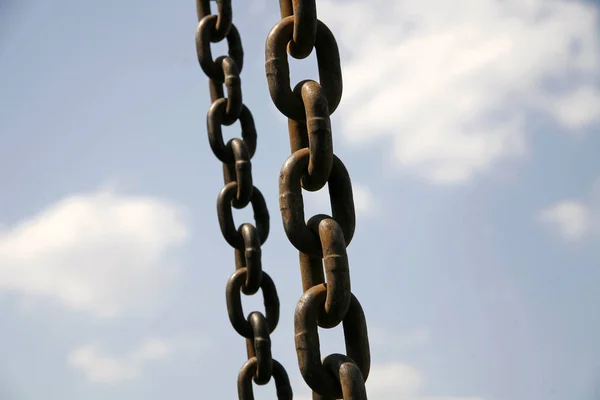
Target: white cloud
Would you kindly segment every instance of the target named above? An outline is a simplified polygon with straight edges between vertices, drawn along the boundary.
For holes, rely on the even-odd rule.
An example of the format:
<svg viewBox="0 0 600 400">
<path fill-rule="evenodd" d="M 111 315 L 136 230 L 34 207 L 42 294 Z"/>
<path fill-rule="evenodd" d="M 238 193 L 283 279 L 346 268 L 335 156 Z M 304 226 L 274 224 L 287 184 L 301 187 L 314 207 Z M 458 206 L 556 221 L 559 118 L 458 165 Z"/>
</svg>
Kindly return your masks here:
<svg viewBox="0 0 600 400">
<path fill-rule="evenodd" d="M 587 237 L 600 233 L 600 178 L 591 186 L 590 196 L 586 199 L 582 200 L 576 199 L 568 199 L 549 206 L 543 209 L 536 215 L 539 222 L 555 231 L 564 239 L 571 242 L 581 241 Z"/>
<path fill-rule="evenodd" d="M 99 346 L 95 344 L 86 345 L 73 350 L 68 357 L 68 364 L 72 367 L 80 370 L 88 380 L 97 383 L 116 383 L 121 381 L 134 379 L 139 377 L 147 363 L 165 358 L 172 354 L 174 349 L 173 344 L 166 340 L 153 338 L 144 341 L 129 352 L 121 356 L 109 355 Z"/>
<path fill-rule="evenodd" d="M 499 161 L 524 154 L 526 147 L 525 123 L 528 110 L 542 112 L 568 129 L 578 129 L 600 121 L 600 88 L 592 82 L 600 76 L 600 50 L 598 36 L 598 14 L 595 6 L 582 2 L 563 0 L 460 0 L 449 2 L 438 0 L 374 0 L 369 2 L 325 0 L 319 2 L 319 16 L 333 31 L 343 52 L 344 95 L 340 108 L 341 135 L 357 146 L 389 136 L 393 142 L 390 153 L 397 167 L 439 184 L 454 184 L 471 180 L 476 174 L 488 171 Z"/>
<path fill-rule="evenodd" d="M 591 225 L 591 213 L 589 207 L 582 203 L 577 201 L 564 201 L 547 208 L 540 212 L 539 217 L 542 222 L 553 226 L 561 235 L 564 238 L 571 241 L 576 241 L 582 238 L 590 231 Z"/>
<path fill-rule="evenodd" d="M 47 207 L 38 213 L 0 232 L 0 291 L 18 293 L 27 302 L 37 299 L 52 299 L 67 307 L 105 317 L 115 316 L 131 309 L 141 310 L 153 304 L 155 297 L 174 277 L 174 263 L 168 252 L 174 247 L 183 243 L 187 236 L 187 229 L 182 220 L 181 212 L 171 204 L 151 197 L 117 195 L 108 190 L 101 190 L 95 193 L 69 196 Z"/>
<path fill-rule="evenodd" d="M 423 388 L 424 380 L 421 373 L 414 367 L 406 364 L 398 363 L 390 363 L 386 364 L 376 364 L 372 366 L 366 385 L 368 396 L 382 400 L 484 400 L 478 397 L 432 396 L 423 395 Z M 298 399 L 305 400 L 309 400 L 311 397 L 305 394 L 298 397 Z"/>
<path fill-rule="evenodd" d="M 368 392 L 371 397 L 383 398 L 385 396 L 397 398 L 413 397 L 417 395 L 422 385 L 422 378 L 419 372 L 413 367 L 405 364 L 397 363 L 374 365 L 369 375 L 366 385 Z"/>
<path fill-rule="evenodd" d="M 600 117 L 600 93 L 596 90 L 590 87 L 583 87 L 556 100 L 556 106 L 555 110 L 564 124 L 573 129 L 581 128 L 592 121 Z"/>
</svg>

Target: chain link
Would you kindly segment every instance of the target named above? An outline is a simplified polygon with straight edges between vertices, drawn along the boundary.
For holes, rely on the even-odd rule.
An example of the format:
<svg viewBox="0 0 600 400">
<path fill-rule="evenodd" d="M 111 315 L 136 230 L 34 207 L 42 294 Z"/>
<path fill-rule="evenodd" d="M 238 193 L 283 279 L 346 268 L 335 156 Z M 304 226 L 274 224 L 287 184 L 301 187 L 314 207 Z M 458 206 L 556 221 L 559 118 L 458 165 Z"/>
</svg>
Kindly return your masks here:
<svg viewBox="0 0 600 400">
<path fill-rule="evenodd" d="M 367 398 L 366 390 L 363 375 L 357 365 L 349 357 L 339 354 L 333 354 L 324 359 L 323 364 L 340 381 L 342 392 L 342 398 L 346 400 L 366 400 Z M 333 400 L 334 398 L 330 396 L 325 396 L 313 393 L 313 400 Z"/>
<path fill-rule="evenodd" d="M 266 272 L 262 271 L 261 248 L 269 235 L 269 215 L 264 197 L 253 184 L 251 160 L 255 153 L 257 144 L 257 135 L 252 114 L 243 103 L 240 74 L 242 70 L 244 56 L 241 38 L 232 20 L 231 0 L 217 0 L 218 14 L 211 14 L 210 0 L 197 0 L 198 25 L 196 32 L 196 47 L 199 64 L 208 77 L 211 103 L 207 117 L 207 132 L 210 146 L 217 159 L 223 163 L 224 186 L 217 199 L 217 211 L 220 228 L 225 240 L 234 248 L 236 270 L 228 281 L 226 289 L 226 303 L 230 321 L 235 330 L 246 339 L 248 360 L 238 373 L 238 399 L 253 400 L 252 381 L 258 385 L 265 385 L 274 377 L 278 399 L 292 400 L 292 391 L 288 376 L 283 366 L 272 357 L 270 335 L 278 324 L 280 306 L 275 284 Z M 250 295 L 256 294 L 260 288 L 263 293 L 266 317 L 260 312 L 253 312 L 245 319 L 242 307 L 241 294 Z M 236 229 L 233 218 L 232 207 L 242 209 L 250 204 L 253 208 L 256 226 L 246 222 Z M 235 138 L 224 144 L 222 126 L 229 126 L 238 121 L 241 126 L 241 138 Z M 211 43 L 221 42 L 224 38 L 228 43 L 228 55 L 212 59 Z M 301 53 L 308 45 L 300 40 L 297 51 Z M 320 171 L 321 166 L 317 163 L 316 170 Z M 224 96 L 224 84 L 228 97 Z"/>
<path fill-rule="evenodd" d="M 330 118 L 340 103 L 342 92 L 342 79 L 339 52 L 335 37 L 326 25 L 317 19 L 315 0 L 280 0 L 281 19 L 271 30 L 266 41 L 265 66 L 270 95 L 275 105 L 288 119 L 291 155 L 284 163 L 279 177 L 280 207 L 284 229 L 289 240 L 299 251 L 300 267 L 304 292 L 297 305 L 294 318 L 295 339 L 299 368 L 304 379 L 313 392 L 313 400 L 347 399 L 363 400 L 367 398 L 365 385 L 370 369 L 370 350 L 365 315 L 359 302 L 352 293 L 346 248 L 351 242 L 355 228 L 355 213 L 351 181 L 348 172 L 340 159 L 334 155 Z M 310 80 L 302 81 L 291 89 L 288 54 L 297 59 L 306 58 L 315 47 L 320 83 Z M 341 323 L 343 327 L 347 355 L 333 354 L 322 360 L 319 342 L 318 328 L 334 328 Z M 321 214 L 305 219 L 302 189 L 313 191 L 320 190 L 328 183 L 332 216 Z"/>
<path fill-rule="evenodd" d="M 273 27 L 267 38 L 266 49 L 266 72 L 270 95 L 277 108 L 289 118 L 299 121 L 305 121 L 305 110 L 302 98 L 294 94 L 290 84 L 289 67 L 287 47 L 293 37 L 294 17 L 290 16 L 283 19 Z M 329 113 L 333 114 L 341 99 L 342 89 L 342 79 L 339 52 L 335 38 L 327 26 L 318 20 L 315 45 L 320 83 L 327 99 Z"/>
</svg>

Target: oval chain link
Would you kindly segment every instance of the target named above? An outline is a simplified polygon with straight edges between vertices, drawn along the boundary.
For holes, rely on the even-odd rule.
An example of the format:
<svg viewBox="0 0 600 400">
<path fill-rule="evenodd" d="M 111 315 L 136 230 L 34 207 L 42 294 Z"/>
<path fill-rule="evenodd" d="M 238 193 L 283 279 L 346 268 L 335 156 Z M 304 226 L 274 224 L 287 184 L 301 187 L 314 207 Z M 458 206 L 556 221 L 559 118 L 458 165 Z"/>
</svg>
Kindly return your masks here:
<svg viewBox="0 0 600 400">
<path fill-rule="evenodd" d="M 254 400 L 252 385 L 252 380 L 258 369 L 258 361 L 256 357 L 252 357 L 244 364 L 238 375 L 238 398 L 241 400 Z M 282 400 L 292 400 L 293 396 L 292 391 L 287 373 L 282 365 L 277 361 L 273 359 L 272 368 L 272 377 L 274 378 L 276 387 L 277 399 Z"/>
<path fill-rule="evenodd" d="M 342 80 L 339 52 L 335 37 L 326 25 L 317 19 L 315 0 L 280 0 L 281 19 L 272 29 L 267 38 L 265 54 L 265 67 L 270 94 L 274 104 L 288 119 L 291 156 L 284 162 L 279 178 L 280 208 L 284 229 L 289 240 L 300 252 L 300 267 L 304 292 L 296 307 L 294 321 L 296 349 L 300 371 L 305 381 L 313 391 L 313 400 L 345 399 L 363 400 L 367 398 L 365 383 L 368 377 L 371 363 L 366 320 L 360 303 L 352 293 L 346 248 L 351 242 L 355 228 L 355 214 L 352 187 L 348 172 L 340 159 L 334 155 L 330 118 L 340 103 L 342 92 Z M 291 89 L 288 54 L 297 59 L 306 58 L 315 47 L 320 81 L 304 80 Z M 322 360 L 319 344 L 318 328 L 333 328 L 342 322 L 347 355 L 333 354 Z M 332 216 L 321 214 L 313 216 L 306 223 L 302 190 L 319 191 L 328 183 Z"/>
<path fill-rule="evenodd" d="M 217 202 L 218 221 L 224 238 L 234 248 L 236 270 L 228 281 L 226 290 L 227 310 L 232 325 L 237 332 L 246 339 L 248 360 L 238 374 L 238 399 L 253 400 L 252 381 L 259 385 L 264 385 L 274 378 L 279 400 L 292 400 L 292 392 L 287 374 L 282 365 L 272 358 L 270 335 L 278 325 L 280 305 L 275 285 L 267 273 L 262 271 L 261 248 L 269 235 L 269 215 L 265 201 L 261 193 L 253 184 L 251 160 L 256 150 L 257 135 L 252 114 L 243 103 L 240 74 L 242 70 L 244 54 L 240 35 L 232 20 L 231 0 L 217 0 L 218 14 L 211 14 L 210 0 L 197 0 L 198 25 L 196 31 L 196 47 L 199 64 L 208 77 L 211 103 L 207 116 L 207 132 L 210 146 L 217 159 L 223 163 L 223 177 L 225 185 L 219 194 Z M 241 294 L 250 295 L 257 293 L 262 288 L 266 316 L 259 312 L 253 312 L 245 319 L 242 307 Z M 244 208 L 250 204 L 253 208 L 256 226 L 249 223 L 241 224 L 237 229 L 233 220 L 232 208 Z M 241 138 L 235 138 L 224 144 L 222 126 L 232 125 L 238 120 L 241 126 Z M 227 39 L 228 55 L 213 59 L 210 43 L 217 43 Z M 307 45 L 301 39 L 299 51 L 305 49 Z M 225 98 L 223 85 L 228 93 Z"/>
</svg>

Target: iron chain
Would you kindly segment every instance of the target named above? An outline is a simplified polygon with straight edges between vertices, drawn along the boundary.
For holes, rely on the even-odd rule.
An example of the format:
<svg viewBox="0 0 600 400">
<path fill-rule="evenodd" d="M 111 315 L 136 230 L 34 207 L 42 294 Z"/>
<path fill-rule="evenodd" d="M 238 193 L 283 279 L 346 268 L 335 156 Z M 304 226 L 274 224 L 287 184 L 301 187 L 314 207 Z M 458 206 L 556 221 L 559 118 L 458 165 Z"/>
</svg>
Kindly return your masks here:
<svg viewBox="0 0 600 400">
<path fill-rule="evenodd" d="M 340 103 L 342 92 L 342 79 L 339 52 L 334 35 L 325 24 L 317 20 L 316 0 L 280 0 L 281 19 L 269 33 L 266 46 L 266 72 L 270 95 L 275 105 L 288 119 L 291 155 L 283 165 L 280 176 L 280 208 L 285 232 L 289 240 L 299 251 L 303 294 L 296 308 L 294 321 L 296 348 L 300 370 L 305 381 L 313 391 L 313 400 L 341 399 L 366 400 L 365 382 L 370 371 L 370 354 L 366 320 L 361 305 L 351 291 L 349 267 L 346 249 L 353 237 L 355 228 L 355 215 L 351 181 L 343 162 L 334 154 L 330 118 Z M 233 23 L 231 0 L 217 0 L 218 14 L 211 14 L 210 0 L 197 0 L 198 26 L 196 32 L 196 45 L 199 64 L 208 77 L 211 103 L 207 117 L 207 131 L 211 150 L 223 164 L 224 187 L 218 196 L 217 207 L 219 224 L 226 241 L 234 248 L 236 271 L 228 281 L 226 295 L 228 314 L 234 329 L 246 339 L 248 360 L 238 373 L 238 394 L 240 399 L 253 400 L 252 381 L 263 386 L 274 377 L 278 399 L 293 399 L 288 375 L 282 365 L 272 358 L 270 334 L 275 330 L 279 320 L 279 302 L 275 286 L 269 275 L 262 271 L 261 248 L 269 235 L 269 215 L 262 193 L 253 185 L 251 160 L 256 150 L 257 135 L 252 115 L 243 102 L 240 77 L 244 56 L 240 35 Z M 320 81 L 302 80 L 292 89 L 290 82 L 288 54 L 297 59 L 306 58 L 315 48 Z M 347 355 L 333 354 L 322 360 L 319 345 L 318 328 L 333 328 L 341 323 L 343 327 Z M 333 216 L 319 214 L 305 222 L 302 190 L 320 191 L 327 183 Z M 245 319 L 240 294 L 254 295 L 260 288 L 263 294 L 266 313 L 253 312 Z M 236 229 L 231 207 L 243 208 L 252 204 L 256 226 L 246 222 Z M 240 120 L 241 138 L 224 143 L 221 127 L 231 125 Z M 210 44 L 227 40 L 228 55 L 213 59 Z"/>
<path fill-rule="evenodd" d="M 314 400 L 346 399 L 363 400 L 367 398 L 365 385 L 370 369 L 370 352 L 365 315 L 359 302 L 351 291 L 349 267 L 346 249 L 353 237 L 355 228 L 355 213 L 351 181 L 348 172 L 340 159 L 334 155 L 330 118 L 340 103 L 342 92 L 342 79 L 339 52 L 334 35 L 324 23 L 317 19 L 316 0 L 280 0 L 281 19 L 270 31 L 266 43 L 265 66 L 270 95 L 275 105 L 288 119 L 291 155 L 284 163 L 279 178 L 280 208 L 284 229 L 289 240 L 300 252 L 300 266 L 304 293 L 297 304 L 294 320 L 296 348 L 301 375 L 312 390 Z M 290 82 L 288 54 L 297 59 L 306 58 L 315 48 L 320 82 L 309 80 L 301 81 L 292 90 Z M 343 327 L 347 355 L 333 354 L 322 360 L 319 344 L 318 328 L 333 328 L 341 323 Z M 321 190 L 328 183 L 332 216 L 320 214 L 312 217 L 306 223 L 302 190 L 315 191 Z"/>
<path fill-rule="evenodd" d="M 234 329 L 246 339 L 248 360 L 238 373 L 238 399 L 253 400 L 252 381 L 259 385 L 265 385 L 274 377 L 278 399 L 292 400 L 292 393 L 288 376 L 283 366 L 272 357 L 270 335 L 275 329 L 279 320 L 279 301 L 275 285 L 267 273 L 262 270 L 261 249 L 269 234 L 269 215 L 265 201 L 260 191 L 253 184 L 251 160 L 256 151 L 257 135 L 252 114 L 243 103 L 240 74 L 242 70 L 244 54 L 240 36 L 233 22 L 231 0 L 217 0 L 218 14 L 211 14 L 210 0 L 197 0 L 198 25 L 196 32 L 196 47 L 199 64 L 209 79 L 209 90 L 211 102 L 207 117 L 207 130 L 210 147 L 215 155 L 223 164 L 224 187 L 219 194 L 217 202 L 218 221 L 224 238 L 234 248 L 236 269 L 226 285 L 226 301 L 229 318 Z M 252 295 L 256 293 L 262 288 L 266 316 L 259 312 L 252 312 L 246 319 L 242 308 L 241 293 Z M 256 226 L 246 222 L 236 229 L 233 219 L 232 208 L 244 208 L 250 204 L 253 208 Z M 241 124 L 241 138 L 236 138 L 224 143 L 221 127 L 231 125 L 237 121 Z M 228 55 L 213 59 L 210 43 L 218 43 L 224 39 L 228 42 Z M 308 45 L 300 42 L 297 51 L 301 52 Z M 228 96 L 224 97 L 223 84 Z"/>
</svg>

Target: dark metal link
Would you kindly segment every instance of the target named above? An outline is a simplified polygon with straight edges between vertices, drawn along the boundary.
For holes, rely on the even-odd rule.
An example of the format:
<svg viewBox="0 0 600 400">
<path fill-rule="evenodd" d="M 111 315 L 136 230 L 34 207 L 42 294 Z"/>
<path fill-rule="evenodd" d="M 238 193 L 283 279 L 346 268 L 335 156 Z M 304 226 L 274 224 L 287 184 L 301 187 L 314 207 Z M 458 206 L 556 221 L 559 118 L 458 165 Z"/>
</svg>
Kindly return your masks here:
<svg viewBox="0 0 600 400">
<path fill-rule="evenodd" d="M 231 0 L 217 0 L 218 10 L 218 18 L 214 28 L 210 35 L 213 42 L 219 42 L 225 38 L 229 32 L 232 25 L 232 11 Z M 210 4 L 209 0 L 196 0 L 198 21 L 201 21 L 206 15 L 211 15 Z"/>
<path fill-rule="evenodd" d="M 212 33 L 216 26 L 218 16 L 210 14 L 204 17 L 199 23 L 196 32 L 196 47 L 198 60 L 203 71 L 209 78 L 219 82 L 224 82 L 224 72 L 220 65 L 216 63 L 213 59 L 212 53 L 210 45 L 213 40 Z M 235 63 L 240 74 L 242 71 L 244 55 L 240 36 L 237 29 L 232 23 L 230 29 L 226 36 L 228 45 L 228 55 Z"/>
<path fill-rule="evenodd" d="M 280 11 L 281 19 L 293 15 L 293 5 L 292 0 L 280 0 Z"/>
<path fill-rule="evenodd" d="M 223 140 L 222 127 L 225 115 L 227 104 L 227 99 L 222 98 L 214 102 L 210 107 L 207 116 L 207 131 L 210 145 L 213 152 L 220 161 L 226 164 L 231 164 L 235 162 L 233 151 L 230 147 L 225 145 Z M 251 113 L 244 104 L 242 110 L 239 116 L 239 120 L 241 125 L 241 135 L 246 145 L 250 160 L 256 151 L 257 139 L 257 135 L 253 117 Z"/>
<path fill-rule="evenodd" d="M 324 359 L 323 362 L 324 367 L 329 369 L 341 384 L 343 399 L 346 400 L 367 400 L 367 396 L 364 379 L 359 368 L 349 357 L 339 354 L 332 354 Z M 313 400 L 333 400 L 336 398 L 329 396 L 324 396 L 317 393 L 313 392 Z"/>
<path fill-rule="evenodd" d="M 355 213 L 351 182 L 345 166 L 333 153 L 330 117 L 339 105 L 343 89 L 339 53 L 335 38 L 327 26 L 317 19 L 315 0 L 280 0 L 281 20 L 270 31 L 266 44 L 265 65 L 270 95 L 278 110 L 287 116 L 291 155 L 284 164 L 279 175 L 280 209 L 285 232 L 289 240 L 300 252 L 300 260 L 303 294 L 296 308 L 294 321 L 296 347 L 299 365 L 303 378 L 313 390 L 313 400 L 331 400 L 341 398 L 348 400 L 367 400 L 365 384 L 370 368 L 370 354 L 366 323 L 362 307 L 351 291 L 349 268 L 346 248 L 351 242 L 355 228 Z M 312 80 L 301 81 L 291 90 L 288 53 L 295 58 L 306 58 L 314 46 L 316 50 L 320 84 Z M 343 325 L 347 355 L 333 354 L 321 361 L 318 327 L 329 328 L 337 326 L 341 321 Z M 319 191 L 327 182 L 333 218 L 323 214 L 316 215 L 305 222 L 302 190 Z"/>
<path fill-rule="evenodd" d="M 309 148 L 308 133 L 306 123 L 305 121 L 297 121 L 288 118 L 288 129 L 289 133 L 290 149 L 292 154 L 299 150 L 303 148 Z"/>
<path fill-rule="evenodd" d="M 257 228 L 250 224 L 243 224 L 239 229 L 244 241 L 244 248 L 243 267 L 247 268 L 246 280 L 241 289 L 245 295 L 253 295 L 260 289 L 262 280 L 262 266 L 260 241 Z"/>
<path fill-rule="evenodd" d="M 300 268 L 303 292 L 304 292 L 314 286 L 321 284 L 325 282 L 323 266 L 323 260 L 321 254 L 299 252 Z"/>
<path fill-rule="evenodd" d="M 241 233 L 236 229 L 231 208 L 231 203 L 237 192 L 237 182 L 230 182 L 223 188 L 219 194 L 217 202 L 217 209 L 219 222 L 222 233 L 227 242 L 233 247 L 240 250 L 244 249 L 244 240 Z M 252 191 L 251 203 L 253 208 L 256 225 L 261 245 L 266 241 L 269 233 L 269 214 L 267 209 L 265 200 L 261 192 L 255 186 Z"/>
<path fill-rule="evenodd" d="M 305 292 L 297 304 L 294 320 L 296 349 L 298 358 L 298 362 L 302 376 L 311 389 L 319 394 L 338 398 L 342 398 L 342 389 L 340 383 L 321 362 L 321 357 L 317 323 L 318 314 L 326 300 L 327 290 L 324 284 L 313 287 Z M 366 321 L 361 305 L 355 297 L 351 294 L 351 303 L 343 322 L 344 335 L 347 355 L 358 367 L 366 382 L 370 368 L 370 353 Z"/>
<path fill-rule="evenodd" d="M 224 176 L 225 184 L 229 184 L 234 178 L 237 183 L 237 188 L 236 197 L 232 200 L 232 204 L 236 209 L 241 209 L 247 206 L 251 199 L 253 191 L 253 187 L 252 168 L 249 153 L 244 141 L 234 137 L 226 146 L 227 148 L 231 148 L 234 156 L 234 164 L 232 164 L 233 168 L 227 168 L 227 172 L 234 172 L 234 177 L 224 171 Z M 226 181 L 230 179 L 231 181 Z"/>
<path fill-rule="evenodd" d="M 308 174 L 304 175 L 302 179 L 302 185 L 304 189 L 311 191 L 316 191 L 322 188 L 326 184 L 331 172 L 333 161 L 333 146 L 330 119 L 329 114 L 327 100 L 321 86 L 316 81 L 307 80 L 299 83 L 294 90 L 295 93 L 301 95 L 304 104 L 306 116 L 306 133 L 308 137 L 308 145 L 310 152 L 310 157 L 308 167 Z"/>
<path fill-rule="evenodd" d="M 259 385 L 265 385 L 271 380 L 273 363 L 271 351 L 271 342 L 269 334 L 269 329 L 266 318 L 260 312 L 254 312 L 249 315 L 248 320 L 252 328 L 253 336 L 253 343 L 254 355 L 257 360 L 256 372 L 254 378 L 254 382 Z"/>
<path fill-rule="evenodd" d="M 266 47 L 266 61 L 265 65 L 270 95 L 277 108 L 289 118 L 297 120 L 305 120 L 305 111 L 301 97 L 293 93 L 290 83 L 290 73 L 286 47 L 292 38 L 294 26 L 294 17 L 290 16 L 283 19 L 273 27 L 268 36 Z M 327 26 L 318 20 L 315 45 L 319 74 L 319 79 L 327 100 L 330 114 L 333 114 L 341 99 L 342 91 L 342 79 L 339 52 L 335 38 Z"/>
<path fill-rule="evenodd" d="M 318 224 L 316 228 L 321 241 L 325 272 L 327 279 L 327 294 L 324 309 L 320 310 L 317 322 L 320 327 L 325 328 L 333 328 L 343 321 L 349 308 L 351 299 L 351 287 L 349 271 L 349 265 L 343 233 L 339 224 L 334 220 L 330 218 L 324 218 Z M 315 230 L 315 226 L 308 226 L 312 229 Z"/>
<path fill-rule="evenodd" d="M 321 244 L 318 236 L 310 230 L 305 222 L 303 197 L 300 183 L 301 175 L 307 171 L 310 150 L 305 148 L 297 151 L 288 158 L 282 168 L 279 178 L 280 207 L 284 228 L 287 236 L 291 243 L 299 250 L 306 253 L 322 254 Z M 344 234 L 346 246 L 350 245 L 355 229 L 355 213 L 351 182 L 347 171 L 343 163 L 334 155 L 332 168 L 328 183 L 330 201 L 333 217 L 339 224 Z"/>
<path fill-rule="evenodd" d="M 198 20 L 199 21 L 205 16 L 211 14 L 210 3 L 210 2 L 215 0 L 197 0 L 196 3 L 197 12 Z"/>
<path fill-rule="evenodd" d="M 253 332 L 251 324 L 244 316 L 241 300 L 241 288 L 246 279 L 247 273 L 247 269 L 243 268 L 234 272 L 228 281 L 226 291 L 227 309 L 230 321 L 235 330 L 242 336 L 248 339 L 253 339 Z M 269 328 L 269 333 L 274 332 L 279 320 L 279 309 L 280 305 L 275 285 L 269 275 L 263 271 L 261 285 L 263 295 L 266 314 L 266 318 Z"/>
<path fill-rule="evenodd" d="M 250 358 L 243 366 L 238 375 L 238 398 L 241 400 L 254 400 L 252 385 L 252 380 L 256 372 L 258 363 L 256 358 Z M 277 397 L 278 400 L 293 400 L 293 394 L 287 373 L 282 365 L 277 361 L 273 359 L 273 371 L 272 375 L 275 381 Z"/>
<path fill-rule="evenodd" d="M 317 13 L 315 0 L 295 0 L 293 4 L 294 28 L 293 33 L 293 40 L 289 42 L 288 49 L 289 53 L 295 58 L 300 59 L 306 58 L 312 51 L 315 44 L 317 32 Z"/>
<path fill-rule="evenodd" d="M 244 54 L 240 35 L 232 20 L 231 0 L 217 0 L 218 14 L 211 14 L 210 0 L 197 0 L 198 24 L 196 30 L 196 48 L 199 64 L 209 79 L 209 90 L 211 102 L 207 117 L 207 130 L 210 146 L 216 157 L 222 162 L 225 187 L 221 191 L 217 200 L 217 209 L 220 228 L 227 242 L 234 248 L 236 271 L 228 280 L 226 294 L 228 315 L 233 326 L 239 334 L 246 338 L 248 360 L 238 375 L 238 390 L 240 399 L 253 400 L 252 380 L 261 385 L 268 383 L 273 375 L 277 389 L 278 399 L 292 400 L 292 392 L 286 371 L 278 362 L 272 359 L 270 334 L 278 325 L 280 304 L 275 286 L 270 276 L 262 271 L 261 246 L 267 239 L 269 232 L 269 215 L 263 195 L 253 184 L 251 160 L 256 150 L 257 142 L 257 133 L 252 115 L 243 102 L 240 74 L 243 68 Z M 252 312 L 245 320 L 240 294 L 253 295 L 261 288 L 263 292 L 266 317 L 259 312 Z M 242 224 L 237 230 L 233 218 L 232 207 L 240 209 L 246 207 L 250 202 L 252 205 L 256 227 L 250 223 Z M 241 139 L 235 138 L 224 143 L 222 127 L 231 125 L 239 119 L 241 127 Z M 213 60 L 211 44 L 219 42 L 227 38 L 228 56 L 220 56 Z M 225 98 L 224 85 L 227 93 Z"/>
<path fill-rule="evenodd" d="M 223 82 L 221 82 L 215 81 L 209 78 L 208 80 L 209 84 L 209 91 L 211 102 L 211 104 L 218 100 L 219 99 L 225 98 L 225 95 L 223 89 Z M 216 64 L 218 62 L 221 57 L 225 57 L 227 56 L 223 56 L 219 57 L 215 60 Z"/>
<path fill-rule="evenodd" d="M 222 124 L 227 126 L 233 124 L 239 117 L 242 111 L 243 103 L 240 74 L 234 61 L 230 57 L 224 56 L 220 56 L 214 62 L 222 67 L 224 75 L 224 81 L 227 92 L 227 105 L 222 120 Z M 223 87 L 223 82 L 216 81 L 209 78 L 209 90 L 211 98 L 211 104 L 219 99 L 224 98 Z"/>
</svg>

